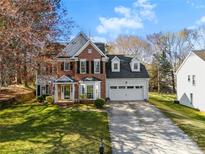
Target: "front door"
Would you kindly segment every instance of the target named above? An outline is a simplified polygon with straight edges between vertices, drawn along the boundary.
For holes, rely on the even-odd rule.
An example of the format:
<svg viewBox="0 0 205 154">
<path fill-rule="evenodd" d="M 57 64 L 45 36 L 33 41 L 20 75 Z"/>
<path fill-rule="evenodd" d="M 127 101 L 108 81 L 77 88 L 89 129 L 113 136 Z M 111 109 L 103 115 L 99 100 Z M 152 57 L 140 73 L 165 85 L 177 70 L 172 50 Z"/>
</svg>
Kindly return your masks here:
<svg viewBox="0 0 205 154">
<path fill-rule="evenodd" d="M 70 99 L 71 91 L 71 86 L 69 85 L 62 85 L 61 90 L 61 98 L 64 99 Z"/>
</svg>

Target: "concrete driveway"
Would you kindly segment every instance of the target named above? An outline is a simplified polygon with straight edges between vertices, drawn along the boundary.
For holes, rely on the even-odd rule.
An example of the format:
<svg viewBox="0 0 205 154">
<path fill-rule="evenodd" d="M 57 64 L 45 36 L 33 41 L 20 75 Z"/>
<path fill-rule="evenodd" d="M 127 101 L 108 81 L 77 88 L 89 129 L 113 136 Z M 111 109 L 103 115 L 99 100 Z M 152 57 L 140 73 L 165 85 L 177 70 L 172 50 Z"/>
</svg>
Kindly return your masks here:
<svg viewBox="0 0 205 154">
<path fill-rule="evenodd" d="M 112 147 L 113 148 L 112 152 L 115 154 L 117 153 L 130 154 L 202 154 L 202 153 L 195 143 L 181 130 L 176 126 L 166 117 L 157 109 L 153 106 L 145 102 L 112 102 L 110 110 L 109 109 L 110 128 Z"/>
</svg>

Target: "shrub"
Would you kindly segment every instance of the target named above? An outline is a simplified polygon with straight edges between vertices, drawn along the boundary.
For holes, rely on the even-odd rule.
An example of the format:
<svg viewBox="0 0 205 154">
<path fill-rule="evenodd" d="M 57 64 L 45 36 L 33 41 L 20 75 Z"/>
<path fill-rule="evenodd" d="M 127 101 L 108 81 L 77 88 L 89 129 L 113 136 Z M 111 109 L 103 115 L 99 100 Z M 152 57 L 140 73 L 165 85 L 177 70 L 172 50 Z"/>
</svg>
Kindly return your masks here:
<svg viewBox="0 0 205 154">
<path fill-rule="evenodd" d="M 80 99 L 86 99 L 87 98 L 85 94 L 81 94 L 80 97 Z"/>
<path fill-rule="evenodd" d="M 47 96 L 46 99 L 47 102 L 51 104 L 52 102 L 53 104 L 54 100 L 53 96 Z"/>
<path fill-rule="evenodd" d="M 103 99 L 96 99 L 94 102 L 95 107 L 99 109 L 102 109 L 105 103 L 105 100 Z"/>
<path fill-rule="evenodd" d="M 46 101 L 46 97 L 50 95 L 46 94 L 43 94 L 42 96 L 44 101 L 45 99 Z"/>
<path fill-rule="evenodd" d="M 45 100 L 43 96 L 38 96 L 37 99 L 37 101 L 41 103 Z"/>
</svg>

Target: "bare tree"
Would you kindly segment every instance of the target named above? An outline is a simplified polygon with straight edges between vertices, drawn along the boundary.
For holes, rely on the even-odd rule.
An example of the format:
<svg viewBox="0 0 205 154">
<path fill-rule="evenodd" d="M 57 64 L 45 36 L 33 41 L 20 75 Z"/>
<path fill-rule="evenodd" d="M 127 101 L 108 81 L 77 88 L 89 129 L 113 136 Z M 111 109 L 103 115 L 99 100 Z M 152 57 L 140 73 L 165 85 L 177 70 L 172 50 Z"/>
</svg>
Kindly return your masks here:
<svg viewBox="0 0 205 154">
<path fill-rule="evenodd" d="M 147 62 L 151 60 L 150 53 L 150 45 L 144 40 L 136 36 L 128 35 L 121 35 L 113 42 L 111 42 L 109 43 L 111 47 L 110 49 L 110 53 L 115 54 L 122 54 L 134 56 L 139 57 L 137 58 L 143 62 Z"/>
<path fill-rule="evenodd" d="M 61 16 L 64 16 L 64 14 L 59 14 L 59 10 L 60 0 L 14 0 L 12 1 L 8 0 L 1 0 L 0 3 L 0 56 L 2 57 L 1 62 L 1 66 L 3 73 L 1 73 L 2 84 L 6 85 L 12 83 L 16 78 L 18 83 L 22 83 L 22 79 L 27 86 L 29 76 L 33 76 L 36 68 L 35 62 L 33 61 L 33 57 L 41 53 L 45 52 L 45 46 L 46 42 L 53 41 L 60 38 L 63 33 L 70 31 L 73 22 L 69 21 L 67 22 L 66 29 L 62 23 Z M 61 24 L 61 26 L 57 25 Z"/>
</svg>

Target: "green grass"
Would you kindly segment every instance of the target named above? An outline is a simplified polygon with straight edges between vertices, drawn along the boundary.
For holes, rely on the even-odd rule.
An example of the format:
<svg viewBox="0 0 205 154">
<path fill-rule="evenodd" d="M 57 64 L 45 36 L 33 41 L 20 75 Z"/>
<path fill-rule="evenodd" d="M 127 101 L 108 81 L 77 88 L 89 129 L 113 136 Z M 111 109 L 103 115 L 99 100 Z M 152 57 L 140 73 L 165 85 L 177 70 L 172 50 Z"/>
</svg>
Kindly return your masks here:
<svg viewBox="0 0 205 154">
<path fill-rule="evenodd" d="M 106 153 L 111 153 L 109 132 L 108 125 L 107 112 L 101 112 L 90 105 L 82 105 L 74 106 L 70 108 L 60 108 L 54 105 L 40 105 L 35 102 L 33 103 L 16 105 L 9 108 L 0 110 L 0 153 L 2 154 L 13 153 L 17 154 L 28 153 L 32 154 L 33 153 L 37 154 L 46 153 L 87 153 L 85 154 L 94 153 L 98 153 L 98 149 L 100 141 L 100 137 L 103 136 L 105 147 Z"/>
<path fill-rule="evenodd" d="M 149 97 L 149 102 L 154 105 L 167 115 L 167 116 L 171 118 L 173 122 L 177 124 L 181 129 L 193 139 L 204 152 L 205 152 L 205 114 L 204 112 L 200 112 L 194 109 L 189 108 L 179 104 L 176 104 L 172 101 L 177 98 L 176 97 L 175 95 L 160 94 L 154 93 L 150 93 Z"/>
</svg>

